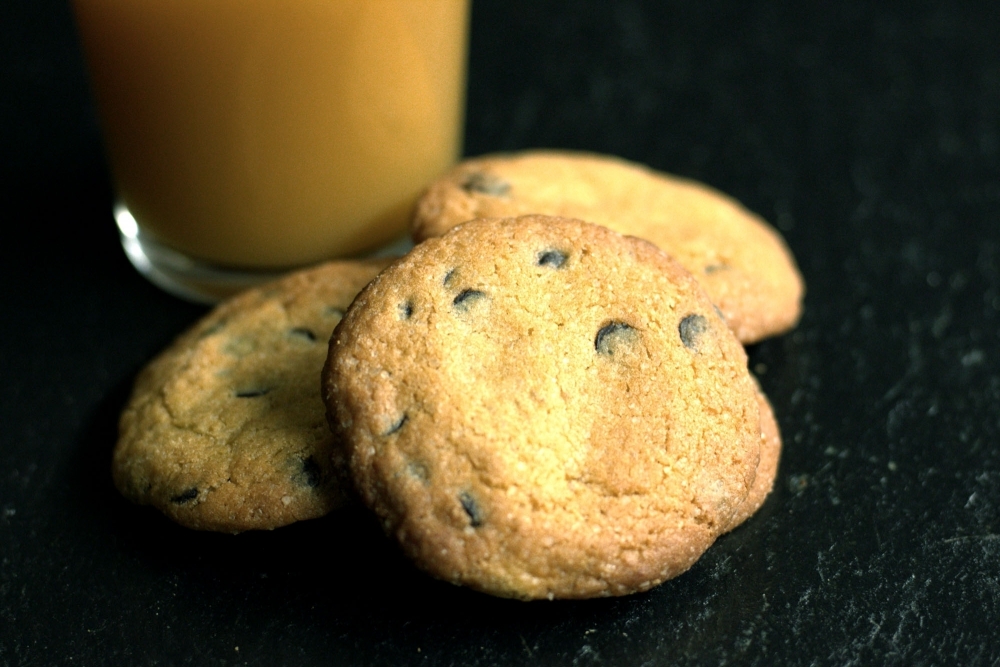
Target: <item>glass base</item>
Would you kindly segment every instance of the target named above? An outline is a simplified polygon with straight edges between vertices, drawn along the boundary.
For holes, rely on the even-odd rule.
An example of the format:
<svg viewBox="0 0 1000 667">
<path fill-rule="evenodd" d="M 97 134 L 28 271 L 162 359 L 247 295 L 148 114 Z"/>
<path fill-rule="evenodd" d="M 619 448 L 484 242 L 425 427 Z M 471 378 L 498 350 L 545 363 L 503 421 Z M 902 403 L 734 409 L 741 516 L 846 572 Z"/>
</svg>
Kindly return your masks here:
<svg viewBox="0 0 1000 667">
<path fill-rule="evenodd" d="M 132 265 L 151 282 L 169 293 L 186 300 L 206 304 L 214 304 L 248 288 L 276 279 L 288 273 L 288 270 L 258 270 L 250 271 L 227 268 L 192 259 L 158 242 L 142 232 L 135 219 L 124 204 L 119 202 L 115 205 L 113 213 L 119 232 L 121 244 Z M 409 238 L 400 240 L 368 256 L 374 257 L 405 254 L 413 245 Z"/>
<path fill-rule="evenodd" d="M 132 265 L 144 276 L 160 288 L 183 299 L 200 303 L 213 304 L 249 287 L 275 279 L 284 273 L 280 271 L 239 271 L 220 267 L 192 259 L 159 243 L 141 231 L 135 219 L 124 204 L 116 203 L 113 213 L 119 230 L 121 244 Z"/>
</svg>

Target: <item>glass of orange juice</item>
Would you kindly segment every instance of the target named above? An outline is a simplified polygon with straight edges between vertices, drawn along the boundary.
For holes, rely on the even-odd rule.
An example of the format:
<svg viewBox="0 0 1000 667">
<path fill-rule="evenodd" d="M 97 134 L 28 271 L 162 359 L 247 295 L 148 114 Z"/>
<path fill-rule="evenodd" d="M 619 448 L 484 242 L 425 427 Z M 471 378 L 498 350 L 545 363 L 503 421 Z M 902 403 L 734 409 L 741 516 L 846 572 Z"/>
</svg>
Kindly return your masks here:
<svg viewBox="0 0 1000 667">
<path fill-rule="evenodd" d="M 404 237 L 412 205 L 423 187 L 456 160 L 461 150 L 469 0 L 73 0 L 118 200 L 114 212 L 125 251 L 136 268 L 158 285 L 187 298 L 211 302 L 280 273 L 327 259 L 365 255 Z"/>
</svg>

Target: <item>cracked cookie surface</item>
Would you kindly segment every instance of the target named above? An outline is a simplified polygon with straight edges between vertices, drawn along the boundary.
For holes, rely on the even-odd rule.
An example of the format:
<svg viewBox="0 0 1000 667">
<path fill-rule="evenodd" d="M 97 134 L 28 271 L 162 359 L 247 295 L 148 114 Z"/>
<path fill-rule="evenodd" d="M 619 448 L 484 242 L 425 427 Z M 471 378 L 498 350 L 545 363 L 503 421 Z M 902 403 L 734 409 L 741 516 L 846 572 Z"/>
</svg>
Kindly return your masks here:
<svg viewBox="0 0 1000 667">
<path fill-rule="evenodd" d="M 323 395 L 359 494 L 416 564 L 436 577 L 500 596 L 523 598 L 577 598 L 626 594 L 647 589 L 688 569 L 719 535 L 731 528 L 754 483 L 761 446 L 759 406 L 742 348 L 693 277 L 653 244 L 576 220 L 529 216 L 511 220 L 476 220 L 421 244 L 364 288 L 334 333 L 323 377 Z"/>
<path fill-rule="evenodd" d="M 649 240 L 673 256 L 697 278 L 741 341 L 749 344 L 792 328 L 800 317 L 804 285 L 792 255 L 775 229 L 731 198 L 703 184 L 654 171 L 646 167 L 610 156 L 556 151 L 526 151 L 521 153 L 488 155 L 464 161 L 429 187 L 417 205 L 412 230 L 416 241 L 440 235 L 461 222 L 480 217 L 509 217 L 527 214 L 543 214 L 581 219 Z"/>
<path fill-rule="evenodd" d="M 236 532 L 252 529 L 268 529 L 322 515 L 346 502 L 343 476 L 333 462 L 333 441 L 318 388 L 331 332 L 357 293 L 391 260 L 358 262 L 333 262 L 245 292 L 215 308 L 146 366 L 137 377 L 130 400 L 122 413 L 112 466 L 113 480 L 122 494 L 138 504 L 151 505 L 182 525 L 197 529 Z"/>
</svg>

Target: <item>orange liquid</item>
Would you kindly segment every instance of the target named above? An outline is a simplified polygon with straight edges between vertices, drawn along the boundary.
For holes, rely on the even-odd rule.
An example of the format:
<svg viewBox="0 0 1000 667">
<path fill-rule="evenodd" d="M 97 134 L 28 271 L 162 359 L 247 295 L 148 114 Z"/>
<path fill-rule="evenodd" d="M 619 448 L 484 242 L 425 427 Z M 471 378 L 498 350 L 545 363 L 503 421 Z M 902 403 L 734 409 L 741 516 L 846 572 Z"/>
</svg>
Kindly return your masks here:
<svg viewBox="0 0 1000 667">
<path fill-rule="evenodd" d="M 119 195 L 146 233 L 189 256 L 228 266 L 278 268 L 364 253 L 403 234 L 412 204 L 422 188 L 458 158 L 463 120 L 466 36 L 470 0 L 75 0 L 75 11 L 103 125 L 106 147 Z"/>
</svg>

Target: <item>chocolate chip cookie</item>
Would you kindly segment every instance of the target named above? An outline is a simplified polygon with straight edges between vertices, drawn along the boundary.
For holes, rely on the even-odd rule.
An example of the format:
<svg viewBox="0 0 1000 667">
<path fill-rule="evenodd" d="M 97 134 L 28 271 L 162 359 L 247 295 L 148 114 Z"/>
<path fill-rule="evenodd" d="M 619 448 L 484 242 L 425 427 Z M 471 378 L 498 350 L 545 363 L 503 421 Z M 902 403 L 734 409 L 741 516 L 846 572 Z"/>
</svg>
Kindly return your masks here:
<svg viewBox="0 0 1000 667">
<path fill-rule="evenodd" d="M 739 506 L 731 519 L 729 530 L 734 529 L 748 519 L 761 507 L 773 488 L 779 463 L 782 446 L 780 430 L 771 405 L 767 397 L 758 385 L 757 390 L 757 400 L 760 413 L 761 434 L 759 462 L 755 472 L 755 476 L 747 497 Z"/>
<path fill-rule="evenodd" d="M 743 349 L 696 281 L 680 265 L 651 243 L 577 220 L 525 215 L 519 219 L 473 221 L 419 245 L 362 290 L 334 333 L 323 375 L 323 393 L 332 426 L 343 444 L 357 491 L 410 558 L 431 575 L 496 595 L 519 598 L 581 598 L 642 592 L 687 570 L 722 532 L 730 529 L 753 484 L 762 445 L 759 406 Z"/>
<path fill-rule="evenodd" d="M 343 481 L 335 468 L 333 443 L 320 394 L 320 373 L 326 358 L 330 333 L 354 297 L 390 260 L 330 263 L 249 291 L 217 307 L 178 339 L 139 374 L 130 399 L 120 419 L 120 436 L 113 454 L 113 478 L 122 495 L 139 504 L 152 505 L 177 522 L 190 528 L 230 532 L 272 528 L 325 514 L 345 501 Z"/>
<path fill-rule="evenodd" d="M 531 151 L 522 153 L 494 155 L 464 161 L 432 185 L 418 203 L 413 223 L 415 241 L 440 235 L 457 224 L 478 217 L 508 217 L 534 213 L 578 218 L 649 240 L 678 260 L 699 281 L 742 343 L 751 343 L 793 328 L 800 316 L 804 285 L 792 255 L 776 230 L 731 198 L 700 183 L 671 176 L 616 158 L 582 153 Z"/>
</svg>

